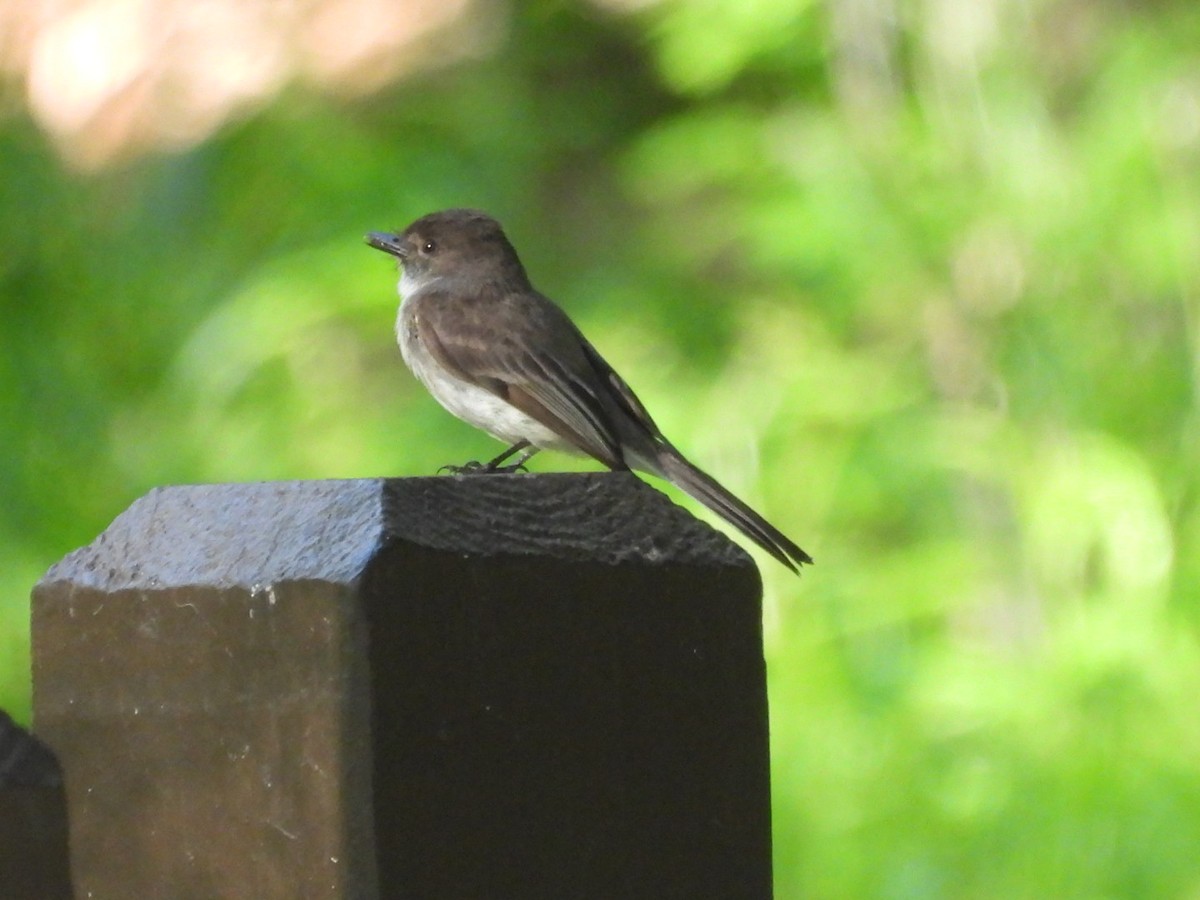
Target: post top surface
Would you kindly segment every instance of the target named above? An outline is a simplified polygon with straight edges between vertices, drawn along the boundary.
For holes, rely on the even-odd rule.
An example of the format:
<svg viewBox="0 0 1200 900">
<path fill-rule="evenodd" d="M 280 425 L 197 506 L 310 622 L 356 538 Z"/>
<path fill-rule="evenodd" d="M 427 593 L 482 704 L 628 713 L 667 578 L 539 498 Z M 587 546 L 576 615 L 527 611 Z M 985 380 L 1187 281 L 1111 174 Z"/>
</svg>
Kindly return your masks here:
<svg viewBox="0 0 1200 900">
<path fill-rule="evenodd" d="M 39 584 L 63 582 L 104 590 L 168 588 L 189 585 L 253 587 L 288 580 L 353 581 L 381 549 L 396 542 L 476 556 L 537 556 L 605 564 L 698 564 L 724 568 L 754 566 L 743 549 L 631 474 L 602 472 L 241 483 L 159 487 L 136 501 L 90 544 L 71 553 L 49 569 Z"/>
</svg>

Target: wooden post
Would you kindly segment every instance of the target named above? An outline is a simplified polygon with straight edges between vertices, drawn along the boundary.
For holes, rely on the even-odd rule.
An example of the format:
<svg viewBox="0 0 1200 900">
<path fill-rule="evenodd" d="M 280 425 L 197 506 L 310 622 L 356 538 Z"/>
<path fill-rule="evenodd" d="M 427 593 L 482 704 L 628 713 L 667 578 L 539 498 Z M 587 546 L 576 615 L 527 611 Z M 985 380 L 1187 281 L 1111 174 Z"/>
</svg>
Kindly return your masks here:
<svg viewBox="0 0 1200 900">
<path fill-rule="evenodd" d="M 631 475 L 630 474 L 482 476 L 197 486 L 156 489 L 124 513 L 96 541 L 55 565 L 33 591 L 34 729 L 57 752 L 66 774 L 73 870 L 78 896 L 206 898 L 765 898 L 771 895 L 767 716 L 758 571 L 739 548 Z"/>
</svg>

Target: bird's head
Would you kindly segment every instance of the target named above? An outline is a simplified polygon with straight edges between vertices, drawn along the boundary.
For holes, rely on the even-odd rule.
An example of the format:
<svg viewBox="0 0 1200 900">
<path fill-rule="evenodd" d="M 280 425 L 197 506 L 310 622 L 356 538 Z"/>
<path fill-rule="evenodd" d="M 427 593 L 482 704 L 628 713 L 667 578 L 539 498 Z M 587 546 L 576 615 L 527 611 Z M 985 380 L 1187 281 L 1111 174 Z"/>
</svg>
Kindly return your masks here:
<svg viewBox="0 0 1200 900">
<path fill-rule="evenodd" d="M 424 215 L 399 233 L 372 232 L 365 236 L 367 244 L 374 248 L 395 256 L 404 270 L 405 280 L 419 288 L 434 280 L 483 279 L 489 282 L 518 278 L 521 284 L 527 284 L 524 271 L 514 249 L 496 220 L 482 211 L 467 209 L 452 209 Z"/>
</svg>

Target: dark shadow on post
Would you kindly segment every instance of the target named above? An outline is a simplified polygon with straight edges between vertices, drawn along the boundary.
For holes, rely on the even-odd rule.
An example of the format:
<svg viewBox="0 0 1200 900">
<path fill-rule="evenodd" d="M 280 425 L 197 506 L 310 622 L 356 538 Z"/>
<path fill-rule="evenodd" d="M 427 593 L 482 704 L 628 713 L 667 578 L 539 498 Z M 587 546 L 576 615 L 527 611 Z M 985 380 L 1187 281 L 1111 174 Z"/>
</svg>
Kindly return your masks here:
<svg viewBox="0 0 1200 900">
<path fill-rule="evenodd" d="M 64 762 L 77 888 L 105 896 L 225 897 L 760 898 L 771 896 L 767 716 L 757 571 L 742 550 L 632 476 L 607 473 L 201 486 L 159 489 L 133 505 L 96 542 L 55 565 L 34 591 L 35 725 Z"/>
<path fill-rule="evenodd" d="M 72 897 L 69 870 L 66 806 L 60 770 L 54 755 L 45 745 L 19 727 L 6 713 L 0 711 L 0 896 L 8 900 L 68 900 Z"/>
</svg>

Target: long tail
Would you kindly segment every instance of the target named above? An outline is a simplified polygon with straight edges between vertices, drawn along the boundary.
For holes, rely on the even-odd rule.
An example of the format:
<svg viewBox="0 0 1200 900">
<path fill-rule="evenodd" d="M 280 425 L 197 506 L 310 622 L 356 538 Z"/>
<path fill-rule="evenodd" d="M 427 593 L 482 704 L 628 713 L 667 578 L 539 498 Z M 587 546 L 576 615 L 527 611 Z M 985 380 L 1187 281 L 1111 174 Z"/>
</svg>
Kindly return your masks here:
<svg viewBox="0 0 1200 900">
<path fill-rule="evenodd" d="M 656 460 L 663 476 L 737 528 L 792 571 L 798 572 L 800 565 L 813 563 L 813 558 L 747 505 L 729 492 L 714 479 L 690 463 L 671 446 L 660 447 Z"/>
</svg>

